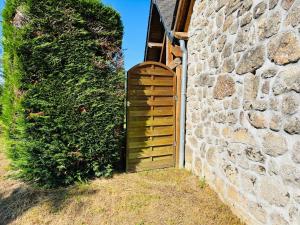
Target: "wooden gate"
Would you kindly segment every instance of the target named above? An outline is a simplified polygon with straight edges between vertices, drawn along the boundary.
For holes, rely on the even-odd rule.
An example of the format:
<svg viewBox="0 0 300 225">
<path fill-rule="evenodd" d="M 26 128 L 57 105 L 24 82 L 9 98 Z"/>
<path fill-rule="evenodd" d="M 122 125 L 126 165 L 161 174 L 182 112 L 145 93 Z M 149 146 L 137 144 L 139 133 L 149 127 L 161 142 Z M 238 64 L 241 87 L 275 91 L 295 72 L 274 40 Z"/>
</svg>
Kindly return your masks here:
<svg viewBox="0 0 300 225">
<path fill-rule="evenodd" d="M 140 171 L 154 169 L 171 167 L 175 166 L 175 150 L 176 98 L 176 77 L 173 71 L 166 66 L 156 62 L 145 62 L 134 67 L 128 71 L 127 86 L 127 138 L 126 167 L 128 172 Z"/>
</svg>

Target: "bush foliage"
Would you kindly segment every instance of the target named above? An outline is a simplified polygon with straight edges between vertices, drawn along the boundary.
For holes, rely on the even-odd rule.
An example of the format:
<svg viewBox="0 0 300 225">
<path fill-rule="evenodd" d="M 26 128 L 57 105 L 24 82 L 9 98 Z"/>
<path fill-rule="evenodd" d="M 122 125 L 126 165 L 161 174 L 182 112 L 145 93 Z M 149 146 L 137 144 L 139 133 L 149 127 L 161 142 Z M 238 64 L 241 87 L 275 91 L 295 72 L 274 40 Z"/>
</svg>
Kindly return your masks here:
<svg viewBox="0 0 300 225">
<path fill-rule="evenodd" d="M 19 171 L 19 175 L 24 179 L 49 187 L 72 184 L 76 181 L 81 181 L 92 177 L 109 175 L 119 158 L 123 140 L 123 131 L 122 127 L 124 108 L 124 93 L 123 81 L 124 73 L 122 67 L 121 44 L 123 29 L 119 14 L 109 7 L 105 6 L 97 0 L 7 0 L 3 15 L 4 19 L 3 27 L 4 37 L 3 41 L 4 49 L 4 71 L 5 77 L 4 92 L 2 96 L 3 108 L 2 120 L 4 125 L 7 143 L 9 147 L 9 155 L 13 162 L 13 167 Z"/>
</svg>

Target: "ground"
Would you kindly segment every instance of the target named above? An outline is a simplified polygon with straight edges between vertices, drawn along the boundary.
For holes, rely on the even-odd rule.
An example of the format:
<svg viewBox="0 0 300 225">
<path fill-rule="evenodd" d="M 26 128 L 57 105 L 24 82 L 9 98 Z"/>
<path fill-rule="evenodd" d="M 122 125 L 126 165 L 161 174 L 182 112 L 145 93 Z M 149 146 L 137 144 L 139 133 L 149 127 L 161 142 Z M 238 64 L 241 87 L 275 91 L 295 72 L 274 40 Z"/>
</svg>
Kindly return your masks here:
<svg viewBox="0 0 300 225">
<path fill-rule="evenodd" d="M 35 225 L 47 224 L 52 225 L 97 225 L 101 224 L 132 225 L 146 225 L 150 224 L 181 225 L 238 225 L 243 224 L 232 213 L 229 208 L 220 201 L 217 196 L 205 183 L 186 171 L 174 169 L 159 170 L 132 174 L 118 174 L 110 179 L 98 179 L 86 184 L 78 184 L 73 187 L 53 190 L 42 190 L 31 187 L 21 182 L 7 178 L 8 170 L 8 161 L 3 153 L 3 146 L 0 150 L 0 225 L 14 224 Z"/>
</svg>

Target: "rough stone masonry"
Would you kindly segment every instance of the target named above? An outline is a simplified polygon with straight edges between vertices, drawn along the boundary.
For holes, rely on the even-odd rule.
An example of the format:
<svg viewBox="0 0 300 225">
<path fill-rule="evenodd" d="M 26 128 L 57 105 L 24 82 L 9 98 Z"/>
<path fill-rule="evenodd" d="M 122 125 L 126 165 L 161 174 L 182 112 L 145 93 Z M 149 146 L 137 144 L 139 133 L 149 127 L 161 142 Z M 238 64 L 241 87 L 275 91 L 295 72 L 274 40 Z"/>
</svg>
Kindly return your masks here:
<svg viewBox="0 0 300 225">
<path fill-rule="evenodd" d="M 186 168 L 205 179 L 217 192 L 223 200 L 231 206 L 233 210 L 249 224 L 278 225 L 292 224 L 299 225 L 300 221 L 300 39 L 300 0 L 196 0 L 189 30 L 190 38 L 188 44 L 189 58 L 186 147 Z"/>
</svg>

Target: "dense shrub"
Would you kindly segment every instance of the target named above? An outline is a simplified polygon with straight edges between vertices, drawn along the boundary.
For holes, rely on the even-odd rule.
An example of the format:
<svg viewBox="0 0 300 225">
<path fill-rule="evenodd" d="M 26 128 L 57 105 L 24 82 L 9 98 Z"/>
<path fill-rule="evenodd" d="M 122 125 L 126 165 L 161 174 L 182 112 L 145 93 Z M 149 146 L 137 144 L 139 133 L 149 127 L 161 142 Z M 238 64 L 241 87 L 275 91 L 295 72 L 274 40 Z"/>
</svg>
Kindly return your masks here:
<svg viewBox="0 0 300 225">
<path fill-rule="evenodd" d="M 3 15 L 4 19 L 3 32 L 5 85 L 2 98 L 3 106 L 3 121 L 12 164 L 22 178 L 46 186 L 66 185 L 93 177 L 109 175 L 119 158 L 123 140 L 123 131 L 122 126 L 124 109 L 123 96 L 123 75 L 121 50 L 121 43 L 123 32 L 123 27 L 118 13 L 96 0 L 7 0 Z"/>
</svg>

